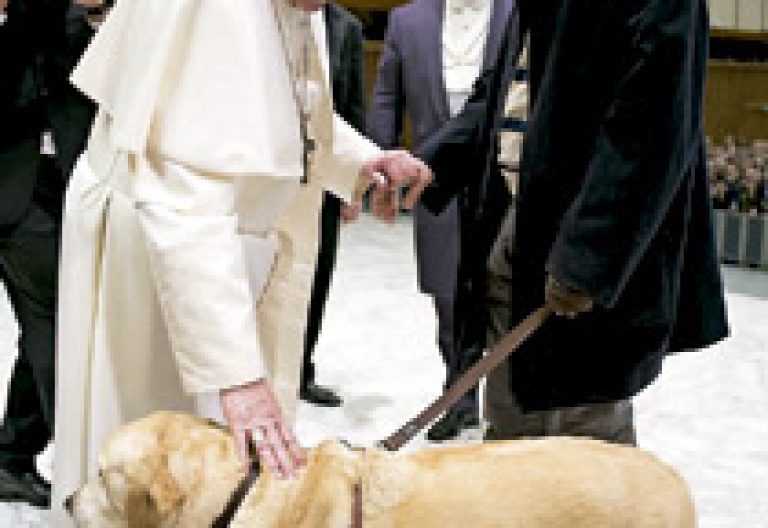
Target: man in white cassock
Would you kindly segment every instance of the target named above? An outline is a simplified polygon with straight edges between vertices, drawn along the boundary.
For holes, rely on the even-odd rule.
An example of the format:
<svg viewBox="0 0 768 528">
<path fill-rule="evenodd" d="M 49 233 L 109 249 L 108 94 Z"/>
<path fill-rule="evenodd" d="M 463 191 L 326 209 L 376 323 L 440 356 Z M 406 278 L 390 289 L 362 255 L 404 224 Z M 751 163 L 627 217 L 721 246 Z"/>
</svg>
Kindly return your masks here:
<svg viewBox="0 0 768 528">
<path fill-rule="evenodd" d="M 409 183 L 415 196 L 432 179 L 428 168 L 404 152 L 382 153 L 332 112 L 324 25 L 318 0 L 194 0 L 192 0 L 119 0 L 73 74 L 73 83 L 100 106 L 87 150 L 80 160 L 67 193 L 61 258 L 56 421 L 52 525 L 70 526 L 61 504 L 95 469 L 98 450 L 106 437 L 119 425 L 158 410 L 180 410 L 223 419 L 234 431 L 243 460 L 249 436 L 264 463 L 279 475 L 291 476 L 303 459 L 291 429 L 298 389 L 306 311 L 317 249 L 318 215 L 324 189 L 349 202 L 380 172 L 388 179 L 375 191 L 386 195 Z"/>
</svg>

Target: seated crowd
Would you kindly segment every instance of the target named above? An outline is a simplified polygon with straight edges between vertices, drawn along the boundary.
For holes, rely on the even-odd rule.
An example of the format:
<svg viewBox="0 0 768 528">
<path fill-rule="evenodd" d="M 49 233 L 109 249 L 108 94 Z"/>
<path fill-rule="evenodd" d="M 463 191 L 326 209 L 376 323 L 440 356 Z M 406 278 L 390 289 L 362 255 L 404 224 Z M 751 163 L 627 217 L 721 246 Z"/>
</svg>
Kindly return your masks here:
<svg viewBox="0 0 768 528">
<path fill-rule="evenodd" d="M 763 214 L 768 213 L 768 151 L 768 140 L 761 140 L 750 143 L 738 142 L 729 135 L 722 145 L 708 144 L 708 169 L 714 208 L 718 209 L 751 214 Z"/>
</svg>

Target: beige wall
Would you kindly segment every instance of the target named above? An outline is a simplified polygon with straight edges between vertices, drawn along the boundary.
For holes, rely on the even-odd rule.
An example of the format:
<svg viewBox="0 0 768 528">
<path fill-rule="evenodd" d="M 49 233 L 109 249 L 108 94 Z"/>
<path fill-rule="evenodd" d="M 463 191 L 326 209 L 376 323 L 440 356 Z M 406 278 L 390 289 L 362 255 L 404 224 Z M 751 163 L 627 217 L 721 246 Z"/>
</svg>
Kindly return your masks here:
<svg viewBox="0 0 768 528">
<path fill-rule="evenodd" d="M 736 15 L 737 11 L 736 4 L 736 0 L 709 0 L 711 21 L 713 27 L 724 28 L 736 28 Z"/>
<path fill-rule="evenodd" d="M 768 31 L 768 1 L 764 0 L 763 13 L 763 31 Z"/>
<path fill-rule="evenodd" d="M 761 31 L 768 32 L 768 0 L 709 0 L 712 26 L 716 28 L 729 29 L 736 29 L 744 31 L 758 32 Z"/>
<path fill-rule="evenodd" d="M 763 0 L 738 0 L 737 25 L 737 29 L 748 31 L 760 31 L 767 28 L 763 28 L 762 20 L 763 6 Z M 715 2 L 720 1 L 724 1 L 728 2 L 731 0 L 714 0 Z"/>
</svg>

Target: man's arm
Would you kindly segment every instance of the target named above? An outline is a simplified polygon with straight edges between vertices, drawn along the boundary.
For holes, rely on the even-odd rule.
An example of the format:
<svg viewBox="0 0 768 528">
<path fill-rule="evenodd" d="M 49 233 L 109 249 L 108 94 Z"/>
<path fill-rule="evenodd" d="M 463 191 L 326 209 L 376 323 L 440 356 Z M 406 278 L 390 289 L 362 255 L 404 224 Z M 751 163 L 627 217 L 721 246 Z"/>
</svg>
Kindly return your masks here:
<svg viewBox="0 0 768 528">
<path fill-rule="evenodd" d="M 207 199 L 187 200 L 148 200 L 140 203 L 137 212 L 145 239 L 161 309 L 180 376 L 186 390 L 192 394 L 219 393 L 224 416 L 234 435 L 241 461 L 246 465 L 250 436 L 262 461 L 277 476 L 291 476 L 304 461 L 295 438 L 283 416 L 267 379 L 268 372 L 263 362 L 255 307 L 242 240 L 238 232 L 238 217 L 232 206 L 235 187 L 231 177 L 210 178 L 176 162 L 158 160 L 166 182 L 187 189 L 187 196 L 203 196 Z"/>
<path fill-rule="evenodd" d="M 613 306 L 659 228 L 691 162 L 699 131 L 693 120 L 693 91 L 701 88 L 693 85 L 692 56 L 699 5 L 698 0 L 647 0 L 638 2 L 635 12 L 625 16 L 631 33 L 626 40 L 632 45 L 627 51 L 623 74 L 616 87 L 614 98 L 604 118 L 582 189 L 566 214 L 548 260 L 547 270 L 556 280 L 572 290 L 584 293 L 604 307 Z"/>
<path fill-rule="evenodd" d="M 458 191 L 477 180 L 478 171 L 485 169 L 492 155 L 503 115 L 508 88 L 513 80 L 522 46 L 521 28 L 519 12 L 516 6 L 510 14 L 504 34 L 504 40 L 493 68 L 484 70 L 474 86 L 472 94 L 460 113 L 448 122 L 413 153 L 430 166 L 435 175 L 435 183 L 424 195 L 424 204 L 436 214 L 443 209 Z"/>
<path fill-rule="evenodd" d="M 402 79 L 402 60 L 399 48 L 398 10 L 391 13 L 377 75 L 372 101 L 367 118 L 367 135 L 374 142 L 382 148 L 389 149 L 397 147 L 402 130 L 402 123 L 404 108 L 404 97 Z"/>
</svg>

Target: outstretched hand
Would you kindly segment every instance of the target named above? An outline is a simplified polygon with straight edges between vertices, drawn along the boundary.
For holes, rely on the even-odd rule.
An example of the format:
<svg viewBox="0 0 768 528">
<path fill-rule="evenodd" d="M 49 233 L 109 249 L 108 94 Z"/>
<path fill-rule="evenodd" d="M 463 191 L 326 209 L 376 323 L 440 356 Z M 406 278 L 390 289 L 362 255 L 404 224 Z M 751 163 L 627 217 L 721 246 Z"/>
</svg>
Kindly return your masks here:
<svg viewBox="0 0 768 528">
<path fill-rule="evenodd" d="M 428 166 L 406 151 L 400 150 L 386 152 L 366 163 L 361 170 L 362 176 L 375 184 L 371 195 L 373 212 L 379 218 L 388 222 L 393 222 L 401 206 L 407 210 L 411 210 L 424 191 L 433 182 L 433 174 Z M 402 188 L 408 188 L 401 205 L 400 197 Z"/>
<path fill-rule="evenodd" d="M 225 419 L 234 435 L 239 459 L 245 471 L 250 466 L 250 446 L 255 448 L 262 464 L 269 468 L 272 473 L 281 478 L 288 478 L 294 476 L 298 469 L 305 464 L 305 457 L 291 429 L 286 423 L 269 383 L 263 380 L 245 386 L 222 390 L 220 396 Z"/>
</svg>

